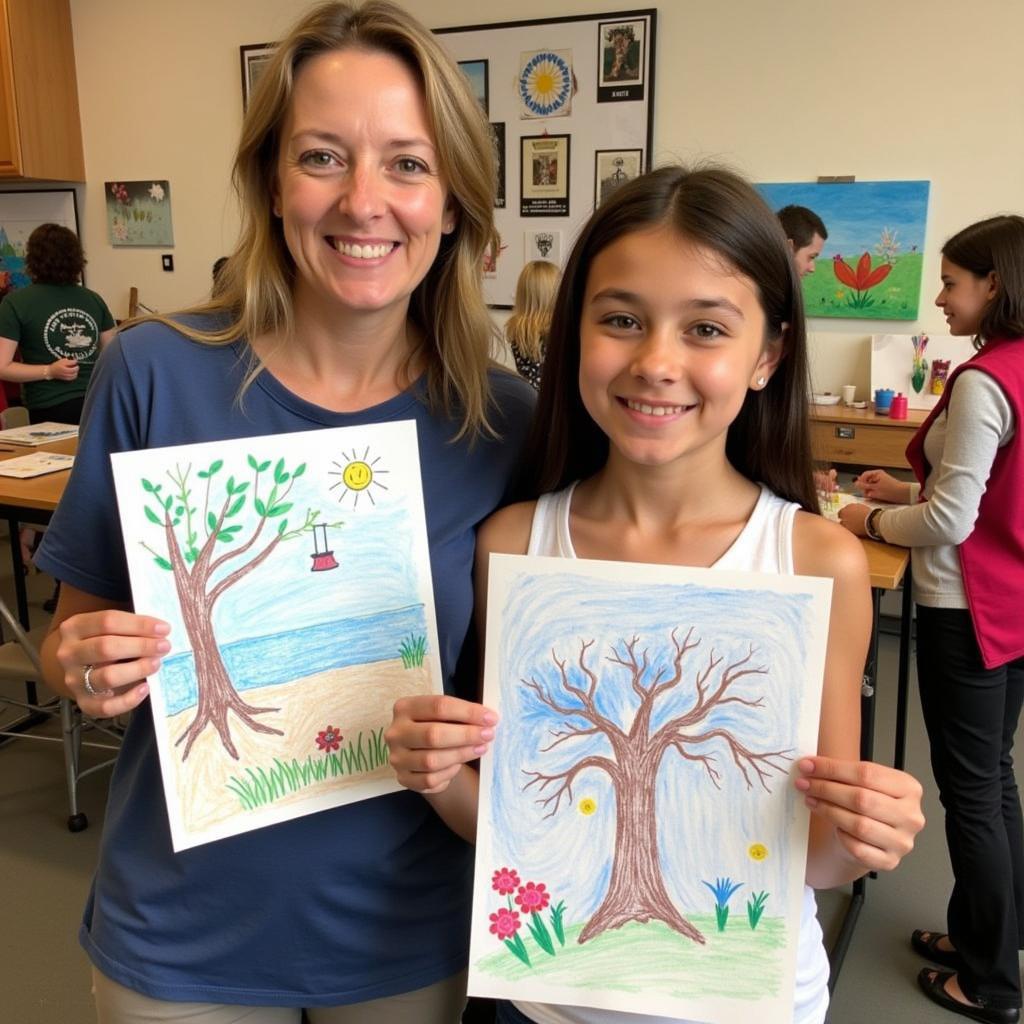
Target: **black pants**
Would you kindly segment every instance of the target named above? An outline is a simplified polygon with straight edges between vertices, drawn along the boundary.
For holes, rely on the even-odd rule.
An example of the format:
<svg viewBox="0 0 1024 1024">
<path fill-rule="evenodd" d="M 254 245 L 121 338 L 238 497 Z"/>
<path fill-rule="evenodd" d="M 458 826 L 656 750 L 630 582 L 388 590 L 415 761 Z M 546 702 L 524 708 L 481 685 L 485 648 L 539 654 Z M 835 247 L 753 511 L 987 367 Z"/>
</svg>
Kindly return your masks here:
<svg viewBox="0 0 1024 1024">
<path fill-rule="evenodd" d="M 42 408 L 29 408 L 30 423 L 34 424 L 46 422 L 53 422 L 69 424 L 79 424 L 84 402 L 84 395 L 80 395 L 75 398 L 53 405 Z"/>
<path fill-rule="evenodd" d="M 1024 657 L 994 670 L 984 669 L 968 611 L 917 606 L 917 667 L 922 706 L 930 743 L 932 767 L 946 815 L 945 826 L 954 882 L 947 913 L 947 929 L 966 966 L 958 975 L 967 997 L 993 1008 L 1021 1007 L 1021 990 L 1018 959 L 1024 933 L 1024 829 L 1012 758 L 1012 744 L 1024 696 Z M 1006 608 L 1006 615 L 1020 615 L 1022 610 Z"/>
</svg>

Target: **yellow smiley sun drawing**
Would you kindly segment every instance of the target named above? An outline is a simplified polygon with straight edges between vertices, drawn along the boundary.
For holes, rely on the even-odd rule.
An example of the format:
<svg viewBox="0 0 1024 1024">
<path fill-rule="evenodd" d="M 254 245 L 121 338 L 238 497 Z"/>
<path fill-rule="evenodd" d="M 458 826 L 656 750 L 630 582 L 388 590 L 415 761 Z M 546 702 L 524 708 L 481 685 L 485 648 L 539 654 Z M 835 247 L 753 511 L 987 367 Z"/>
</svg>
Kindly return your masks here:
<svg viewBox="0 0 1024 1024">
<path fill-rule="evenodd" d="M 341 478 L 330 486 L 331 490 L 342 488 L 338 496 L 339 504 L 349 496 L 353 496 L 353 508 L 357 508 L 360 497 L 365 494 L 371 504 L 375 504 L 370 487 L 377 487 L 385 490 L 389 489 L 377 478 L 381 475 L 386 474 L 387 470 L 376 468 L 379 457 L 370 460 L 370 450 L 368 446 L 361 457 L 354 449 L 350 456 L 343 452 L 344 462 L 334 462 L 335 470 L 329 470 L 328 475 Z"/>
</svg>

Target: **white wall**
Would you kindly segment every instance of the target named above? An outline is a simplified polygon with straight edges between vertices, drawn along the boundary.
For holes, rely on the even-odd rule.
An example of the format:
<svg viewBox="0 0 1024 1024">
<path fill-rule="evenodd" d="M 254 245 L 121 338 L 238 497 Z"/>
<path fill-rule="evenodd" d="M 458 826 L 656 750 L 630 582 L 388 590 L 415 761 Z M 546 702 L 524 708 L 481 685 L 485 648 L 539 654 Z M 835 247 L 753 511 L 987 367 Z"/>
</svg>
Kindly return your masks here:
<svg viewBox="0 0 1024 1024">
<path fill-rule="evenodd" d="M 1024 4 L 1004 0 L 783 0 L 673 0 L 659 5 L 654 161 L 711 157 L 726 160 L 758 181 L 811 180 L 822 174 L 853 174 L 859 179 L 928 179 L 932 182 L 920 322 L 812 321 L 812 364 L 817 390 L 833 390 L 852 381 L 865 393 L 869 382 L 868 334 L 872 331 L 940 330 L 944 325 L 930 304 L 938 276 L 938 247 L 955 230 L 986 215 L 1024 209 L 1024 77 L 1020 73 Z M 139 286 L 142 302 L 164 311 L 203 297 L 209 286 L 211 262 L 232 247 L 238 222 L 227 182 L 231 157 L 241 118 L 239 45 L 274 40 L 308 4 L 302 0 L 71 0 L 88 182 L 80 196 L 90 285 L 105 295 L 116 315 L 125 315 L 129 285 Z M 161 272 L 159 250 L 113 249 L 106 240 L 102 189 L 105 180 L 170 179 L 173 199 L 175 273 Z M 406 0 L 406 5 L 431 27 L 620 10 L 641 6 L 612 0 L 507 0 L 485 7 L 477 0 Z"/>
</svg>

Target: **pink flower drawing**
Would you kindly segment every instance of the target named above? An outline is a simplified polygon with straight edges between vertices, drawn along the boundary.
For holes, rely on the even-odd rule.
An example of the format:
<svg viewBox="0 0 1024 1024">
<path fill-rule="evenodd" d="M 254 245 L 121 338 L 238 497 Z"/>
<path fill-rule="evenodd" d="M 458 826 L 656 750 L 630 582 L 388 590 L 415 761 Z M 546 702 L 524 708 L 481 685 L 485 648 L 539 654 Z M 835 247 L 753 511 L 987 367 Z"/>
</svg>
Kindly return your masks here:
<svg viewBox="0 0 1024 1024">
<path fill-rule="evenodd" d="M 504 867 L 494 872 L 492 880 L 492 888 L 502 895 L 509 895 L 513 893 L 520 882 L 519 876 L 515 870 Z"/>
<path fill-rule="evenodd" d="M 341 732 L 332 726 L 328 725 L 325 730 L 318 733 L 316 738 L 316 742 L 320 750 L 326 752 L 330 752 L 339 749 L 342 738 Z"/>
<path fill-rule="evenodd" d="M 502 908 L 488 916 L 491 922 L 490 932 L 496 935 L 498 939 L 503 940 L 513 937 L 521 926 L 519 914 L 511 910 Z"/>
<path fill-rule="evenodd" d="M 547 907 L 550 901 L 550 896 L 543 883 L 536 885 L 532 882 L 527 882 L 525 886 L 519 888 L 515 901 L 524 913 L 538 913 Z"/>
</svg>

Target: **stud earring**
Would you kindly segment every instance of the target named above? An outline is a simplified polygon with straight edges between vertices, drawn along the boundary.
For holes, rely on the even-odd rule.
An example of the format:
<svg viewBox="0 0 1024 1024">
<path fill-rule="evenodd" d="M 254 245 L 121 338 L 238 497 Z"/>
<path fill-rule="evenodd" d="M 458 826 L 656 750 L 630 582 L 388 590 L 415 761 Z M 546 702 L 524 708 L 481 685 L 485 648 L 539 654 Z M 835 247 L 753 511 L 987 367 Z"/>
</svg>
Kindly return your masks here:
<svg viewBox="0 0 1024 1024">
<path fill-rule="evenodd" d="M 756 381 L 758 388 L 763 388 L 766 384 L 766 378 L 763 376 L 759 376 Z"/>
</svg>

